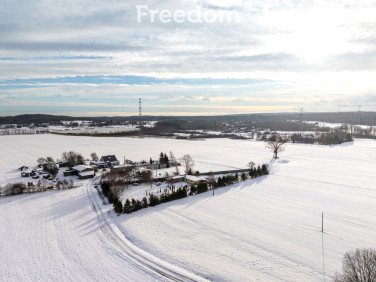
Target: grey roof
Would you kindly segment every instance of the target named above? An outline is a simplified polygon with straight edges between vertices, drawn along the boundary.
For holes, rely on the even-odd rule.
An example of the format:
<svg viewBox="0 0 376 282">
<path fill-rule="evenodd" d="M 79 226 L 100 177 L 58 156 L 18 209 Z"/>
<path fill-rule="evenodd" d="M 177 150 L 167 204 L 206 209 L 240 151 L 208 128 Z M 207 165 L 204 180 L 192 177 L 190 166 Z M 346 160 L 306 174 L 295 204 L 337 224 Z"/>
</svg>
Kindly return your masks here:
<svg viewBox="0 0 376 282">
<path fill-rule="evenodd" d="M 115 155 L 109 155 L 105 156 L 102 156 L 100 160 L 100 161 L 105 162 L 114 162 L 118 161 Z"/>
</svg>

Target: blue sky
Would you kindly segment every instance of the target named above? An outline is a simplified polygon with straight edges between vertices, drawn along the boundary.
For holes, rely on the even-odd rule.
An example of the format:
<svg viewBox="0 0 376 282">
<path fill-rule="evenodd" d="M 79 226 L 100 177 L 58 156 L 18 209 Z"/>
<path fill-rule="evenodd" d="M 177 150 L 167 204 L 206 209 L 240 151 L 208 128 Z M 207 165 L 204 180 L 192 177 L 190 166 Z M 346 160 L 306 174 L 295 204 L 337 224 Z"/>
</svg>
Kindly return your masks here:
<svg viewBox="0 0 376 282">
<path fill-rule="evenodd" d="M 370 0 L 358 1 L 316 0 L 298 1 L 294 0 L 246 1 L 205 0 L 199 1 L 107 1 L 39 0 L 35 1 L 15 0 L 3 0 L 0 11 L 0 116 L 28 113 L 62 114 L 79 116 L 122 115 L 135 115 L 138 110 L 138 98 L 143 98 L 144 114 L 157 115 L 214 115 L 271 112 L 293 112 L 304 106 L 306 111 L 356 111 L 359 104 L 367 111 L 376 111 L 376 67 L 374 63 L 376 59 L 376 4 Z M 186 18 L 184 22 L 178 22 L 172 17 L 168 23 L 160 16 L 161 11 L 172 14 L 179 10 L 187 15 L 192 10 L 218 18 L 211 23 L 203 17 L 201 22 L 193 22 Z M 147 13 L 138 22 L 137 5 L 147 5 L 146 13 L 158 10 L 153 23 Z M 230 12 L 235 13 L 239 21 L 220 21 L 218 15 Z"/>
</svg>

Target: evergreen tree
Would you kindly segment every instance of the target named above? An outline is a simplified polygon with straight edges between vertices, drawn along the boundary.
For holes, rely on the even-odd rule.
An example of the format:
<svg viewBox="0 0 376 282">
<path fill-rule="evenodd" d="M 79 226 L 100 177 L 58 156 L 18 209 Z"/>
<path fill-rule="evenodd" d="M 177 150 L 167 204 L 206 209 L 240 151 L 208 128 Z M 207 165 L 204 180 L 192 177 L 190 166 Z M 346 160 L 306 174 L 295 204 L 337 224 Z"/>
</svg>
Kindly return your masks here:
<svg viewBox="0 0 376 282">
<path fill-rule="evenodd" d="M 202 193 L 208 191 L 208 188 L 207 183 L 200 183 L 199 185 L 198 183 L 197 189 L 197 193 Z"/>
<path fill-rule="evenodd" d="M 112 192 L 110 191 L 107 195 L 107 196 L 109 203 L 114 203 L 114 196 Z"/>
<path fill-rule="evenodd" d="M 262 175 L 266 175 L 269 174 L 268 169 L 266 164 L 263 164 L 261 169 L 262 171 Z"/>
<path fill-rule="evenodd" d="M 135 211 L 136 211 L 136 201 L 133 197 L 131 201 L 132 208 L 132 212 Z"/>
<path fill-rule="evenodd" d="M 124 213 L 127 213 L 128 214 L 132 212 L 132 206 L 130 201 L 128 200 L 130 199 L 126 199 L 126 201 L 124 205 Z"/>
<path fill-rule="evenodd" d="M 134 211 L 137 211 L 142 209 L 142 205 L 141 201 L 137 200 L 136 199 L 134 207 Z"/>
<path fill-rule="evenodd" d="M 159 197 L 155 195 L 152 193 L 150 193 L 149 198 L 149 205 L 151 206 L 155 206 L 159 204 L 160 202 Z"/>
<path fill-rule="evenodd" d="M 123 212 L 123 206 L 121 202 L 119 201 L 115 204 L 114 205 L 114 209 L 118 216 L 119 215 Z"/>
<path fill-rule="evenodd" d="M 218 182 L 218 187 L 222 187 L 223 185 L 222 178 L 220 177 L 218 177 L 217 184 Z"/>
<path fill-rule="evenodd" d="M 147 208 L 149 204 L 148 205 L 148 201 L 146 197 L 144 197 L 141 204 L 142 204 L 142 208 Z"/>
<path fill-rule="evenodd" d="M 257 176 L 261 176 L 262 175 L 262 171 L 260 165 L 258 165 L 257 172 Z"/>
</svg>

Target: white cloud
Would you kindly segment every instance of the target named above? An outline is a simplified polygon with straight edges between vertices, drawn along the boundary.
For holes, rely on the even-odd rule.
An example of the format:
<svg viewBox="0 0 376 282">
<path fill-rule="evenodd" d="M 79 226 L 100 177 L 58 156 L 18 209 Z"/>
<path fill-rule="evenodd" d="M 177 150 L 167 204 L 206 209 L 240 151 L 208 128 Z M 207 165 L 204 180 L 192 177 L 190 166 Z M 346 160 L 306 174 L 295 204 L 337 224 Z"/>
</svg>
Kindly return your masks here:
<svg viewBox="0 0 376 282">
<path fill-rule="evenodd" d="M 318 109 L 321 97 L 325 97 L 334 104 L 340 98 L 350 102 L 358 95 L 371 95 L 375 89 L 374 79 L 376 68 L 373 63 L 376 58 L 376 22 L 374 18 L 376 7 L 374 1 L 326 0 L 297 1 L 261 0 L 237 1 L 146 1 L 152 9 L 188 10 L 200 6 L 206 9 L 234 9 L 240 13 L 240 24 L 225 25 L 220 23 L 195 25 L 190 23 L 179 24 L 175 23 L 166 24 L 159 22 L 138 24 L 136 18 L 136 4 L 144 4 L 136 1 L 72 1 L 25 1 L 3 0 L 0 12 L 0 68 L 0 80 L 86 76 L 136 75 L 166 78 L 247 78 L 272 80 L 268 88 L 257 92 L 276 104 L 289 98 L 292 105 L 305 102 L 313 109 Z M 93 95 L 116 98 L 122 95 L 146 95 L 144 99 L 158 99 L 162 94 L 173 95 L 173 100 L 178 100 L 188 96 L 184 91 L 190 91 L 193 98 L 210 103 L 225 103 L 236 100 L 254 101 L 252 97 L 244 97 L 245 93 L 256 94 L 254 90 L 238 86 L 211 85 L 204 87 L 185 85 L 118 86 L 120 85 L 51 85 L 47 88 L 6 90 L 0 90 L 0 99 L 33 96 L 48 98 L 54 95 L 68 96 L 76 95 L 83 98 Z M 219 28 L 239 28 L 240 32 L 228 34 L 215 32 L 201 33 L 178 33 L 176 27 L 214 27 Z M 217 97 L 207 96 L 214 93 L 220 93 Z M 283 85 L 277 89 L 276 83 Z M 23 58 L 35 58 L 30 61 Z M 227 88 L 230 94 L 223 92 Z"/>
</svg>

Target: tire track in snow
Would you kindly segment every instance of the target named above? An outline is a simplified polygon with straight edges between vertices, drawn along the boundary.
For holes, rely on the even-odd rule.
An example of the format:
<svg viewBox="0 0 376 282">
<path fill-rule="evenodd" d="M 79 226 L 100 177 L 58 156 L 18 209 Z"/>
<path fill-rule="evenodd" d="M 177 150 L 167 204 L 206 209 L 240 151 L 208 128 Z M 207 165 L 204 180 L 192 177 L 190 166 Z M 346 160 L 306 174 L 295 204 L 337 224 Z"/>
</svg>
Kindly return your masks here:
<svg viewBox="0 0 376 282">
<path fill-rule="evenodd" d="M 150 257 L 150 258 L 146 256 L 132 247 L 130 242 L 123 239 L 117 234 L 108 222 L 105 215 L 102 210 L 100 204 L 97 199 L 94 191 L 92 185 L 94 180 L 88 182 L 85 186 L 86 192 L 88 197 L 90 201 L 94 212 L 96 212 L 99 225 L 100 228 L 107 238 L 112 243 L 121 251 L 128 257 L 134 261 L 139 265 L 145 269 L 151 271 L 160 275 L 163 277 L 173 281 L 208 281 L 201 277 L 184 270 L 177 267 L 172 266 L 155 258 Z"/>
</svg>

